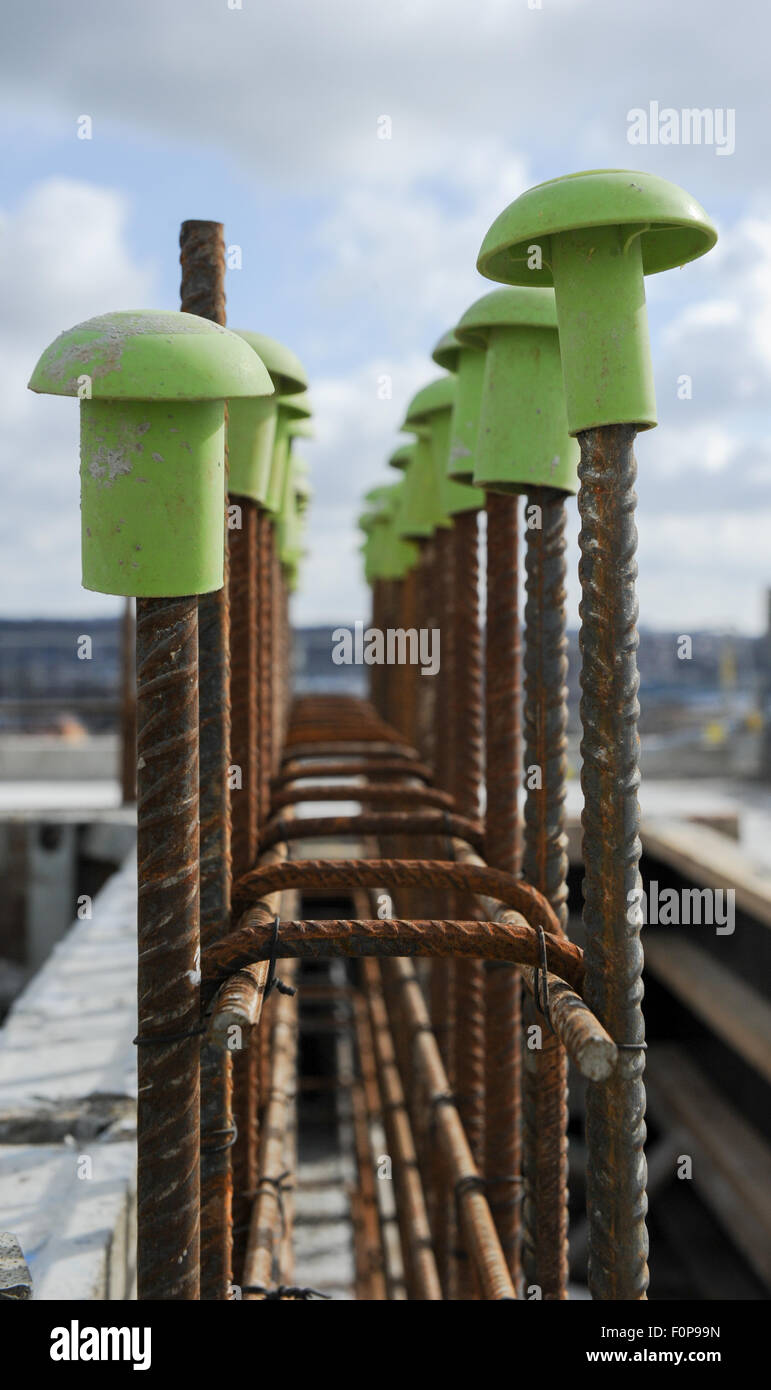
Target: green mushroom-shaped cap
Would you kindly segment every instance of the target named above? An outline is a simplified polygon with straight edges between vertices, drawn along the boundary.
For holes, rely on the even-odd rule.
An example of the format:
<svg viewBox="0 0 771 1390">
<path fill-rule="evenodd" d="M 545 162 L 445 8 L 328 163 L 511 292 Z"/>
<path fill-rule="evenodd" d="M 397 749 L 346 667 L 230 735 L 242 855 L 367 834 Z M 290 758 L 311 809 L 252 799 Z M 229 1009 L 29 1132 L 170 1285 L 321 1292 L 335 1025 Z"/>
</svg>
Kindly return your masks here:
<svg viewBox="0 0 771 1390">
<path fill-rule="evenodd" d="M 454 402 L 455 381 L 449 375 L 433 381 L 418 391 L 409 403 L 402 428 L 420 431 L 432 415 L 438 411 L 451 409 Z"/>
<path fill-rule="evenodd" d="M 295 495 L 299 512 L 304 513 L 310 500 L 313 496 L 313 491 L 310 481 L 310 470 L 305 460 L 294 455 L 293 468 L 293 480 Z"/>
<path fill-rule="evenodd" d="M 140 401 L 204 401 L 272 394 L 274 385 L 260 358 L 240 336 L 206 319 L 185 313 L 149 310 L 116 312 L 95 317 L 62 333 L 43 353 L 32 374 L 28 387 L 35 392 L 77 397 L 83 395 L 84 378 L 88 380 L 89 399 Z"/>
<path fill-rule="evenodd" d="M 446 371 L 454 373 L 457 369 L 459 356 L 462 346 L 454 330 L 448 330 L 439 340 L 432 353 L 432 359 L 435 363 Z"/>
<path fill-rule="evenodd" d="M 233 329 L 236 334 L 249 344 L 262 360 L 272 379 L 275 391 L 280 396 L 291 395 L 305 391 L 308 384 L 306 372 L 301 362 L 289 348 L 264 334 L 250 331 Z"/>
<path fill-rule="evenodd" d="M 308 393 L 304 390 L 302 393 L 298 393 L 287 396 L 280 396 L 278 400 L 279 410 L 285 420 L 292 420 L 309 419 L 313 414 Z"/>
<path fill-rule="evenodd" d="M 388 462 L 390 466 L 403 471 L 408 467 L 414 454 L 415 444 L 411 442 L 401 444 L 395 449 L 389 457 Z"/>
<path fill-rule="evenodd" d="M 286 421 L 286 432 L 290 438 L 302 438 L 311 439 L 315 438 L 315 432 L 313 427 L 307 418 L 291 418 Z"/>
<path fill-rule="evenodd" d="M 524 193 L 501 213 L 486 235 L 478 259 L 478 269 L 486 277 L 503 283 L 534 286 L 553 284 L 549 254 L 544 250 L 542 267 L 533 266 L 532 245 L 552 235 L 573 230 L 606 227 L 628 227 L 630 237 L 640 234 L 643 272 L 650 275 L 684 264 L 703 255 L 717 242 L 717 230 L 699 203 L 683 190 L 657 175 L 629 170 L 595 170 L 576 173 L 537 185 Z"/>
<path fill-rule="evenodd" d="M 379 485 L 369 490 L 364 496 L 364 501 L 368 503 L 376 514 L 391 515 L 394 507 L 397 494 L 401 492 L 401 484 Z"/>
<path fill-rule="evenodd" d="M 510 327 L 541 327 L 557 330 L 557 315 L 554 293 L 551 289 L 528 286 L 495 290 L 480 298 L 463 314 L 456 328 L 458 338 L 465 345 L 485 349 L 492 329 Z"/>
</svg>

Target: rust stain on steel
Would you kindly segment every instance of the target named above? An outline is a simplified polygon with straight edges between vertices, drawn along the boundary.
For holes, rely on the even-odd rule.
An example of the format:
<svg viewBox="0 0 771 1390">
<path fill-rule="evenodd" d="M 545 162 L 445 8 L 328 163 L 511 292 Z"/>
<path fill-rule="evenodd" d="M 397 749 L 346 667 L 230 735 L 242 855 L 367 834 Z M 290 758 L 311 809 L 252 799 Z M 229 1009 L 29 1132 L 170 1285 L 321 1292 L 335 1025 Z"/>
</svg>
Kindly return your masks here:
<svg viewBox="0 0 771 1390">
<path fill-rule="evenodd" d="M 460 921 L 436 919 L 342 919 L 291 921 L 281 922 L 276 949 L 276 959 L 322 959 L 330 957 L 354 958 L 361 956 L 461 956 L 468 958 L 505 960 L 535 966 L 540 963 L 539 934 L 517 913 L 508 911 L 503 921 Z M 203 974 L 207 996 L 241 966 L 271 957 L 272 929 L 259 926 L 242 926 L 209 948 L 203 957 Z M 545 937 L 547 967 L 580 994 L 583 980 L 583 958 L 580 947 L 549 935 Z"/>
<path fill-rule="evenodd" d="M 402 742 L 398 736 L 389 741 L 378 738 L 370 741 L 357 731 L 355 736 L 345 735 L 338 740 L 320 741 L 314 743 L 300 742 L 285 752 L 282 761 L 284 765 L 295 759 L 331 757 L 337 758 L 362 757 L 372 760 L 381 758 L 419 761 L 419 756 L 416 750 Z"/>
<path fill-rule="evenodd" d="M 275 997 L 270 1040 L 270 1068 L 263 1126 L 264 1137 L 255 1198 L 252 1204 L 245 1258 L 243 1284 L 272 1289 L 284 1283 L 281 1265 L 282 1245 L 285 1232 L 285 1212 L 282 1188 L 294 1174 L 287 1174 L 287 1150 L 291 1141 L 291 1112 L 296 1094 L 297 999 L 280 994 Z M 263 1295 L 244 1291 L 244 1299 L 260 1299 Z M 294 976 L 295 967 L 291 963 L 286 972 L 289 979 Z"/>
<path fill-rule="evenodd" d="M 295 759 L 285 765 L 273 781 L 277 789 L 302 778 L 309 779 L 361 776 L 382 776 L 390 774 L 427 781 L 431 780 L 431 770 L 427 765 L 416 760 L 367 758 L 359 760 L 353 758 L 347 763 L 338 759 L 334 761 L 309 760 L 309 765 Z"/>
<path fill-rule="evenodd" d="M 199 1295 L 199 1078 L 199 964 L 197 607 L 195 598 L 141 599 L 137 600 L 138 929 L 138 1291 L 140 1300 L 197 1299 Z"/>
<path fill-rule="evenodd" d="M 274 813 L 283 807 L 309 801 L 353 801 L 370 804 L 411 806 L 416 805 L 435 806 L 451 808 L 454 800 L 449 794 L 431 787 L 405 787 L 399 784 L 359 785 L 343 786 L 337 784 L 309 783 L 304 785 L 287 788 L 273 795 L 272 809 Z"/>
<path fill-rule="evenodd" d="M 224 228 L 220 222 L 200 220 L 188 220 L 181 223 L 180 242 L 182 276 L 180 288 L 181 312 L 195 314 L 224 326 L 226 322 L 225 297 L 225 261 Z"/>
<path fill-rule="evenodd" d="M 455 1201 L 465 1246 L 483 1297 L 490 1300 L 511 1300 L 516 1296 L 496 1233 L 483 1187 L 483 1181 L 475 1164 L 449 1085 L 429 1019 L 423 995 L 412 962 L 402 959 L 388 961 L 383 967 L 384 976 L 390 976 L 398 983 L 405 1015 L 413 1041 L 415 1065 L 426 1091 L 426 1099 L 434 1120 L 436 1136 L 448 1175 L 450 1191 Z"/>
<path fill-rule="evenodd" d="M 389 1150 L 393 1157 L 393 1172 L 399 1198 L 397 1210 L 404 1265 L 411 1298 L 421 1301 L 441 1301 L 442 1293 L 431 1243 L 431 1236 L 417 1154 L 381 987 L 378 967 L 375 961 L 364 961 L 363 971 L 382 1105 L 382 1110 Z"/>
<path fill-rule="evenodd" d="M 349 835 L 359 836 L 380 835 L 428 836 L 457 835 L 476 846 L 482 846 L 482 832 L 479 824 L 453 814 L 429 812 L 414 814 L 396 811 L 371 814 L 303 818 L 291 823 L 278 816 L 266 826 L 261 837 L 261 848 L 266 848 L 282 840 L 321 838 L 329 836 L 333 838 Z"/>
<path fill-rule="evenodd" d="M 360 860 L 297 860 L 258 867 L 236 883 L 233 892 L 234 919 L 265 893 L 287 888 L 326 889 L 380 886 L 455 888 L 486 894 L 515 909 L 535 925 L 541 925 L 548 931 L 559 934 L 559 920 L 544 896 L 526 883 L 498 870 L 481 865 L 432 860 L 364 859 Z"/>
<path fill-rule="evenodd" d="M 244 966 L 226 981 L 211 1004 L 209 1012 L 208 1037 L 213 1046 L 232 1047 L 231 1027 L 242 1029 L 242 1039 L 247 1038 L 250 1030 L 259 1026 L 261 1017 L 268 971 L 266 962 Z M 280 892 L 266 893 L 265 898 L 254 906 L 255 924 L 270 927 L 279 911 Z M 264 854 L 260 864 L 266 867 L 283 864 L 287 857 L 287 844 L 280 843 Z"/>
<path fill-rule="evenodd" d="M 524 874 L 548 896 L 558 918 L 558 933 L 565 934 L 567 923 L 567 879 L 568 863 L 564 805 L 567 770 L 567 646 L 565 608 L 565 504 L 563 496 L 543 487 L 530 494 L 528 501 L 541 509 L 541 528 L 527 530 L 526 569 L 525 725 L 527 765 L 541 768 L 541 787 L 528 789 L 525 806 Z M 559 1039 L 533 1005 L 530 1018 L 542 1028 L 541 1050 L 525 1050 L 524 1152 L 525 1156 L 524 1252 L 526 1282 L 540 1285 L 544 1301 L 566 1299 L 568 1275 L 568 1224 L 567 1057 Z M 611 1043 L 613 1062 L 618 1055 Z"/>
<path fill-rule="evenodd" d="M 453 532 L 455 582 L 453 624 L 454 663 L 453 706 L 450 712 L 456 750 L 453 788 L 457 810 L 471 819 L 479 816 L 482 775 L 482 659 L 479 602 L 478 513 L 471 511 L 455 516 Z M 454 1078 L 461 1117 L 476 1165 L 481 1167 L 484 1161 L 485 1127 L 485 1018 L 484 967 L 481 961 L 457 961 L 452 968 L 454 1003 Z M 458 1260 L 459 1297 L 473 1297 L 467 1265 Z M 456 901 L 455 911 L 465 916 L 466 903 Z"/>
<path fill-rule="evenodd" d="M 639 888 L 638 713 L 636 562 L 634 426 L 606 426 L 579 434 L 581 448 L 579 506 L 581 521 L 581 686 L 584 889 L 584 921 L 586 929 L 586 1001 L 623 1049 L 614 1075 L 602 1085 L 589 1084 L 587 1095 L 589 1285 L 594 1300 L 644 1300 L 648 1284 L 646 1215 L 645 1106 L 642 995 L 643 956 L 638 925 L 630 921 L 630 896 Z"/>
<path fill-rule="evenodd" d="M 230 762 L 228 550 L 226 546 L 224 588 L 198 597 L 199 691 L 201 947 L 219 938 L 227 924 L 230 908 L 230 806 L 226 770 Z M 206 1300 L 225 1299 L 231 1278 L 231 1150 L 227 1143 L 232 1119 L 230 1106 L 231 1074 L 228 1062 L 221 1054 L 205 1047 L 202 1054 L 201 1165 L 201 1297 Z M 193 220 L 184 222 L 180 230 L 181 310 L 225 326 L 224 272 L 225 268 L 224 233 L 220 223 Z"/>
<path fill-rule="evenodd" d="M 261 826 L 267 818 L 270 810 L 270 780 L 274 758 L 272 734 L 272 708 L 271 685 L 274 644 L 272 583 L 273 571 L 271 552 L 272 526 L 268 513 L 259 508 L 257 515 L 257 577 L 259 636 L 257 653 L 258 663 L 258 695 L 259 781 L 258 818 Z"/>
<path fill-rule="evenodd" d="M 384 1301 L 387 1297 L 385 1265 L 376 1186 L 376 1155 L 372 1149 L 371 1127 L 375 1119 L 380 1117 L 380 1102 L 369 1021 L 363 996 L 357 990 L 353 1000 L 356 1039 L 361 1080 L 353 1083 L 351 1090 L 352 1114 L 361 1215 L 363 1255 L 362 1282 L 364 1286 L 363 1296 L 374 1301 Z"/>
<path fill-rule="evenodd" d="M 588 1079 L 601 1079 L 610 1074 L 617 1057 L 617 1050 L 609 1035 L 578 993 L 561 981 L 550 1011 L 554 1028 L 571 1058 Z M 498 923 L 516 925 L 522 920 L 521 915 L 501 906 L 496 900 L 483 894 L 477 894 L 477 903 L 483 917 Z M 452 842 L 458 859 L 465 864 L 483 864 L 481 860 L 461 840 Z M 519 970 L 531 995 L 536 994 L 535 968 L 520 963 Z"/>
<path fill-rule="evenodd" d="M 258 828 L 258 605 L 257 582 L 257 505 L 251 499 L 242 497 L 237 500 L 241 511 L 241 527 L 228 530 L 230 563 L 231 762 L 241 771 L 241 786 L 233 791 L 231 797 L 233 875 L 241 875 L 254 865 L 257 854 Z"/>
<path fill-rule="evenodd" d="M 517 496 L 493 495 L 487 497 L 487 588 L 485 710 L 486 814 L 485 853 L 490 865 L 514 875 L 520 870 L 521 838 L 518 810 L 518 789 L 521 776 L 520 639 L 518 577 L 519 538 Z M 484 1171 L 489 1185 L 489 1198 L 496 1227 L 514 1281 L 520 1278 L 521 1200 L 521 983 L 517 971 L 489 967 L 485 970 L 487 1125 Z"/>
</svg>

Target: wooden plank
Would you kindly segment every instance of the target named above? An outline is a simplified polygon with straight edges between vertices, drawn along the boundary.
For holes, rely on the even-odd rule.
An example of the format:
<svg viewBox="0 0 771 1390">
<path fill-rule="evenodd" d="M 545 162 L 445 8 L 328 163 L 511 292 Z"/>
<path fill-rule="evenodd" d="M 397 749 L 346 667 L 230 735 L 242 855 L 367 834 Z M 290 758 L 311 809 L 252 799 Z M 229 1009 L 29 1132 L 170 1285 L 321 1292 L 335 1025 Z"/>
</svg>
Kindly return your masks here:
<svg viewBox="0 0 771 1390">
<path fill-rule="evenodd" d="M 700 814 L 696 814 L 684 817 L 683 823 L 691 825 L 703 825 L 725 837 L 738 841 L 739 837 L 739 816 L 734 812 L 724 812 L 717 811 Z M 582 860 L 582 826 L 579 818 L 571 816 L 567 819 L 566 829 L 570 864 L 579 864 Z M 644 821 L 642 826 L 643 850 L 646 851 L 646 838 L 649 833 L 654 833 L 659 823 L 655 819 L 652 823 Z"/>
<path fill-rule="evenodd" d="M 771 1147 L 711 1085 L 701 1071 L 676 1047 L 651 1048 L 647 1057 L 646 1082 L 654 1114 L 662 1111 L 671 1122 L 688 1130 L 692 1163 L 693 1180 L 697 1190 L 760 1279 L 771 1290 Z"/>
<path fill-rule="evenodd" d="M 734 889 L 736 906 L 771 928 L 771 881 L 756 871 L 740 849 L 725 836 L 706 826 L 680 821 L 644 821 L 642 829 L 643 851 L 675 869 L 687 879 L 702 886 L 713 888 Z"/>
<path fill-rule="evenodd" d="M 678 937 L 665 935 L 660 931 L 650 933 L 643 929 L 646 970 L 651 971 L 699 1018 L 771 1084 L 771 1007 L 758 992 L 715 961 L 708 953 Z"/>
</svg>

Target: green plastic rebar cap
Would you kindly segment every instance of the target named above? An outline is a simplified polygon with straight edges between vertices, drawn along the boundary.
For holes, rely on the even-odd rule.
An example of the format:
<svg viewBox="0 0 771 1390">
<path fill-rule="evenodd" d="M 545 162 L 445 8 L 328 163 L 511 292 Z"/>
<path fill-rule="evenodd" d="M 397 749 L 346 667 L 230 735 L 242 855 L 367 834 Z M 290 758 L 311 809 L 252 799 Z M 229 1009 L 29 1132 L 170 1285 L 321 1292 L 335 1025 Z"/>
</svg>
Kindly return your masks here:
<svg viewBox="0 0 771 1390">
<path fill-rule="evenodd" d="M 438 527 L 448 525 L 449 521 L 442 508 L 439 488 L 429 438 L 421 435 L 414 446 L 413 457 L 404 473 L 404 480 L 396 523 L 397 535 L 403 539 L 419 541 L 429 539 Z"/>
<path fill-rule="evenodd" d="M 95 317 L 60 335 L 43 354 L 30 379 L 31 390 L 81 398 L 81 505 L 82 579 L 85 588 L 105 593 L 142 597 L 169 597 L 208 592 L 220 588 L 223 583 L 225 455 L 225 399 L 269 396 L 274 386 L 259 356 L 241 338 L 218 325 L 193 315 L 150 310 L 121 312 Z"/>
<path fill-rule="evenodd" d="M 456 400 L 456 379 L 452 376 L 445 376 L 430 383 L 415 395 L 409 405 L 403 428 L 412 430 L 429 440 L 439 507 L 437 525 L 451 526 L 453 517 L 463 512 L 478 510 L 484 505 L 484 495 L 481 491 L 462 482 L 453 480 L 448 473 L 448 460 L 450 445 L 451 423 Z"/>
<path fill-rule="evenodd" d="M 281 343 L 261 333 L 232 329 L 248 343 L 262 360 L 270 375 L 277 395 L 284 396 L 304 392 L 308 385 L 307 375 L 301 362 L 291 350 Z"/>
<path fill-rule="evenodd" d="M 415 446 L 413 442 L 400 444 L 392 453 L 389 457 L 388 462 L 390 466 L 403 471 L 409 466 L 413 456 Z"/>
<path fill-rule="evenodd" d="M 289 395 L 279 395 L 278 400 L 279 410 L 289 420 L 309 419 L 313 414 L 307 390 L 302 392 Z"/>
<path fill-rule="evenodd" d="M 231 496 L 243 496 L 264 507 L 268 491 L 276 431 L 279 398 L 278 393 L 285 389 L 290 392 L 302 390 L 305 384 L 302 366 L 291 352 L 265 335 L 243 330 L 233 330 L 256 352 L 268 369 L 274 388 L 274 394 L 268 397 L 238 399 L 230 403 L 227 426 L 228 456 L 228 489 Z"/>
<path fill-rule="evenodd" d="M 555 290 L 569 431 L 573 434 L 603 425 L 628 423 L 642 430 L 657 424 L 643 277 L 690 262 L 710 250 L 717 238 L 717 231 L 702 207 L 686 192 L 658 176 L 629 170 L 596 170 L 578 173 L 544 183 L 525 192 L 500 215 L 485 238 L 477 261 L 480 272 L 489 278 L 517 286 L 553 286 Z"/>
<path fill-rule="evenodd" d="M 554 295 L 550 290 L 528 286 L 512 290 L 494 290 L 486 294 L 472 304 L 461 317 L 456 327 L 457 338 L 463 345 L 485 350 L 489 342 L 491 331 L 496 328 L 525 327 L 557 329 L 557 313 Z"/>
<path fill-rule="evenodd" d="M 579 447 L 568 433 L 554 292 L 550 288 L 517 287 L 492 291 L 473 304 L 460 319 L 456 332 L 461 341 L 485 353 L 485 367 L 479 399 L 477 432 L 472 447 L 475 483 L 491 492 L 522 493 L 543 485 L 571 493 L 577 492 Z"/>
<path fill-rule="evenodd" d="M 236 334 L 206 319 L 177 311 L 123 311 L 97 316 L 62 333 L 43 353 L 30 377 L 29 388 L 35 392 L 92 399 L 155 401 L 160 400 L 189 401 L 223 400 L 241 396 L 270 395 L 274 388 L 262 360 Z"/>
<path fill-rule="evenodd" d="M 298 438 L 315 439 L 315 431 L 308 418 L 288 418 L 286 426 L 288 436 L 293 439 Z"/>
<path fill-rule="evenodd" d="M 432 353 L 432 360 L 439 366 L 448 372 L 455 373 L 458 368 L 458 363 L 461 350 L 461 345 L 454 330 L 449 330 L 439 340 Z"/>
<path fill-rule="evenodd" d="M 717 230 L 699 203 L 681 188 L 658 176 L 638 171 L 611 169 L 578 172 L 542 183 L 526 191 L 500 214 L 485 237 L 477 262 L 479 271 L 489 279 L 525 286 L 553 284 L 552 268 L 545 257 L 541 270 L 529 266 L 531 244 L 554 234 L 605 227 L 625 227 L 641 241 L 643 274 L 653 274 L 682 265 L 708 252 L 717 241 Z"/>
<path fill-rule="evenodd" d="M 452 408 L 454 401 L 454 383 L 452 377 L 445 376 L 436 379 L 418 391 L 413 397 L 408 405 L 402 429 L 419 433 L 423 430 L 432 415 L 437 411 Z"/>
</svg>

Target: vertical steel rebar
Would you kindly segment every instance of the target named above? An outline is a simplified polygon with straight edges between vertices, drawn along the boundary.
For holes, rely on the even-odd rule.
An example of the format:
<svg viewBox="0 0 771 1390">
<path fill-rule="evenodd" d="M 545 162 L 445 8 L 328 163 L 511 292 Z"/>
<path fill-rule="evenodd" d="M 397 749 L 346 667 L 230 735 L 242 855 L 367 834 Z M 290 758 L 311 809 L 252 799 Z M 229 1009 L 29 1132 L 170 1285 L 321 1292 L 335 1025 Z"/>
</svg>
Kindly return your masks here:
<svg viewBox="0 0 771 1390">
<path fill-rule="evenodd" d="M 134 599 L 126 598 L 121 629 L 121 779 L 122 801 L 124 805 L 136 802 L 136 683 L 135 660 L 136 628 Z"/>
<path fill-rule="evenodd" d="M 564 808 L 567 765 L 567 672 L 565 530 L 566 516 L 564 496 L 548 488 L 538 488 L 528 495 L 528 513 L 533 512 L 533 525 L 526 528 L 525 683 L 524 713 L 526 786 L 523 871 L 526 879 L 547 897 L 559 919 L 564 934 L 567 928 L 567 845 Z M 524 1160 L 523 1257 L 526 1285 L 537 1285 L 544 1300 L 566 1299 L 568 1274 L 567 1149 L 567 1055 L 545 1018 L 528 1002 L 527 1019 L 540 1027 L 541 1048 L 524 1049 Z"/>
<path fill-rule="evenodd" d="M 479 818 L 483 751 L 482 706 L 482 659 L 479 602 L 478 515 L 471 510 L 455 516 L 453 532 L 455 563 L 454 685 L 455 699 L 455 741 L 457 752 L 454 792 L 458 813 L 473 819 Z M 483 1169 L 485 1150 L 485 971 L 481 960 L 454 963 L 455 1063 L 454 1071 L 459 1111 L 476 1166 Z M 473 1286 L 466 1262 L 458 1265 L 459 1297 L 471 1297 Z M 456 910 L 464 911 L 461 899 Z"/>
<path fill-rule="evenodd" d="M 199 1024 L 200 1020 L 198 818 L 199 809 L 197 604 L 195 597 L 141 599 L 137 601 L 138 917 L 138 1230 L 137 1245 L 138 1295 L 141 1300 L 196 1300 L 199 1295 Z"/>
<path fill-rule="evenodd" d="M 268 820 L 270 808 L 272 770 L 274 758 L 272 736 L 272 675 L 274 654 L 273 603 L 272 525 L 268 513 L 260 508 L 257 517 L 257 584 L 260 639 L 258 646 L 258 730 L 259 752 L 258 768 L 259 782 L 258 816 L 260 826 Z"/>
<path fill-rule="evenodd" d="M 231 878 L 230 807 L 227 771 L 230 761 L 228 550 L 226 546 L 223 589 L 198 597 L 200 794 L 201 942 L 203 949 L 221 937 L 229 918 Z M 230 1059 L 218 1050 L 204 1046 L 201 1057 L 201 1297 L 208 1300 L 226 1298 L 231 1277 L 231 1205 L 232 1195 L 230 1081 Z M 181 286 L 181 310 L 225 325 L 225 249 L 222 223 L 191 220 L 182 223 L 180 234 Z"/>
<path fill-rule="evenodd" d="M 603 426 L 580 433 L 579 498 L 581 563 L 582 745 L 585 959 L 586 967 L 585 998 L 622 1051 L 619 1064 L 609 1081 L 587 1085 L 587 1205 L 589 1224 L 589 1288 L 595 1300 L 637 1300 L 646 1298 L 647 1268 L 644 1054 L 644 1024 L 641 1007 L 643 958 L 639 923 L 639 776 L 636 565 L 634 425 Z"/>
<path fill-rule="evenodd" d="M 259 622 L 257 588 L 257 504 L 250 498 L 241 497 L 232 499 L 239 506 L 241 525 L 228 530 L 230 567 L 231 766 L 240 770 L 240 786 L 231 797 L 232 825 L 232 863 L 234 877 L 239 877 L 256 864 L 258 837 L 258 714 L 257 651 L 259 639 Z"/>
<path fill-rule="evenodd" d="M 518 497 L 494 494 L 487 498 L 487 578 L 485 719 L 486 805 L 485 857 L 490 866 L 518 875 L 521 861 L 521 830 L 518 812 L 518 791 L 521 773 L 519 573 Z M 520 1277 L 521 1198 L 521 982 L 517 970 L 488 963 L 486 972 L 487 1133 L 484 1171 L 488 1185 L 488 1196 L 498 1235 L 515 1287 Z"/>
</svg>

